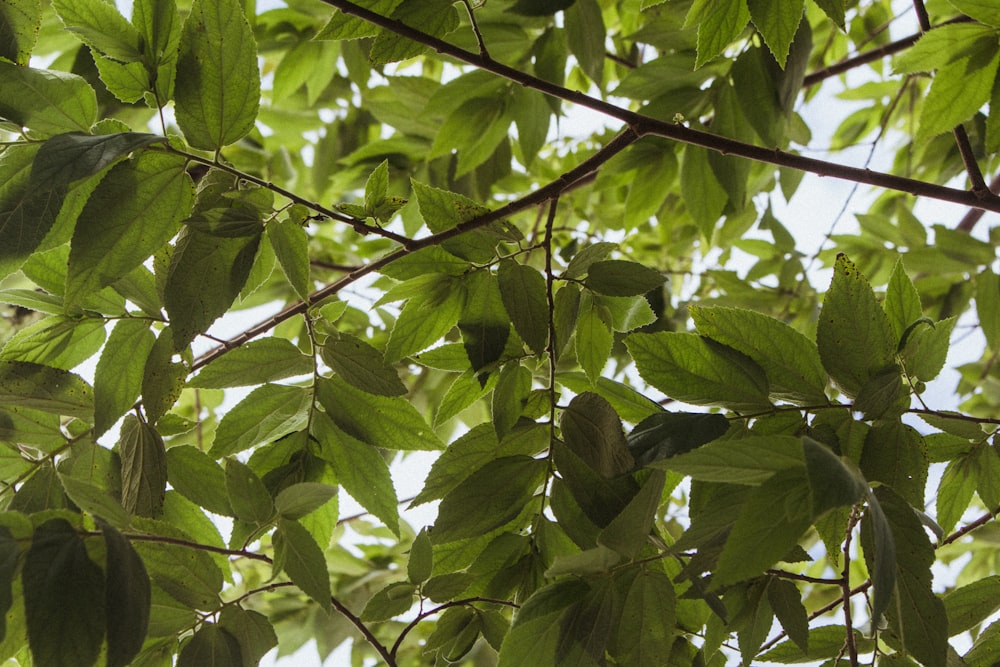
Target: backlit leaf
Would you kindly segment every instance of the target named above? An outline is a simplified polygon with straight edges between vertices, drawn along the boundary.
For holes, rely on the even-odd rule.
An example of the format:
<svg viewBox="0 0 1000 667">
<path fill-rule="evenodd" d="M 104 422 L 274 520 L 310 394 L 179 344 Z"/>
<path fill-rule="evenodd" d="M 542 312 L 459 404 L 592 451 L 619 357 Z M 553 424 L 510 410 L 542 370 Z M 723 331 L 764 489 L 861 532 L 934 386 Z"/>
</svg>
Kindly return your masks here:
<svg viewBox="0 0 1000 667">
<path fill-rule="evenodd" d="M 258 444 L 274 441 L 290 433 L 300 430 L 305 426 L 312 403 L 312 393 L 301 387 L 270 384 L 264 384 L 253 391 L 225 415 L 219 424 L 210 452 L 211 457 L 218 458 L 243 451 Z"/>
<path fill-rule="evenodd" d="M 143 320 L 126 318 L 118 321 L 110 335 L 96 367 L 94 397 L 95 405 L 95 428 L 98 434 L 105 432 L 131 407 L 139 396 L 142 388 L 143 372 L 146 360 L 156 339 L 149 328 L 149 323 Z"/>
<path fill-rule="evenodd" d="M 233 458 L 227 458 L 225 465 L 225 486 L 234 514 L 239 520 L 259 525 L 267 523 L 272 517 L 274 513 L 274 505 L 270 494 L 258 476 L 245 464 Z"/>
<path fill-rule="evenodd" d="M 93 390 L 82 378 L 70 372 L 33 363 L 18 361 L 0 361 L 0 403 L 13 407 L 21 406 L 51 413 L 77 417 L 88 420 L 93 419 Z"/>
<path fill-rule="evenodd" d="M 205 367 L 187 383 L 189 387 L 216 388 L 253 385 L 294 376 L 311 374 L 313 370 L 312 359 L 287 340 L 275 337 L 270 337 L 246 343 L 228 352 Z"/>
<path fill-rule="evenodd" d="M 544 353 L 548 337 L 548 309 L 545 279 L 538 271 L 531 267 L 511 261 L 505 261 L 500 264 L 497 276 L 503 304 L 517 333 L 537 356 Z"/>
<path fill-rule="evenodd" d="M 321 356 L 339 376 L 357 388 L 374 394 L 386 396 L 398 396 L 407 394 L 407 389 L 400 379 L 396 370 L 384 360 L 382 353 L 363 340 L 346 334 L 329 338 L 320 349 Z"/>
<path fill-rule="evenodd" d="M 51 135 L 66 132 L 88 132 L 97 118 L 97 105 L 95 92 L 83 78 L 67 72 L 23 67 L 0 61 L 0 116 L 20 126 L 27 127 L 44 135 Z"/>
<path fill-rule="evenodd" d="M 167 458 L 162 437 L 149 425 L 129 415 L 123 423 L 119 444 L 122 461 L 122 505 L 129 513 L 143 516 L 156 517 L 161 513 L 167 479 Z"/>
<path fill-rule="evenodd" d="M 326 562 L 322 551 L 308 531 L 297 521 L 279 518 L 278 527 L 273 536 L 275 547 L 275 569 L 281 568 L 298 587 L 325 609 L 330 609 L 330 584 Z"/>
</svg>

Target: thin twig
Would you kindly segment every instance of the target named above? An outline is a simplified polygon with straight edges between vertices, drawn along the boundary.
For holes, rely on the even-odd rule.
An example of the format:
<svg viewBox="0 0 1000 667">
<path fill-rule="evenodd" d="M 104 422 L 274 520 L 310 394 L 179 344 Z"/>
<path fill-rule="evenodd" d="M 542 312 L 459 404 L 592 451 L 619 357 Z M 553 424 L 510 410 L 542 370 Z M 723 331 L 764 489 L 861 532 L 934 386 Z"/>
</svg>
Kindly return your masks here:
<svg viewBox="0 0 1000 667">
<path fill-rule="evenodd" d="M 521 606 L 511 601 L 484 597 L 473 597 L 446 602 L 431 609 L 420 613 L 410 622 L 403 628 L 389 652 L 394 658 L 407 634 L 414 629 L 420 622 L 429 617 L 439 613 L 447 608 L 470 605 L 477 602 L 507 606 L 517 609 Z"/>
<path fill-rule="evenodd" d="M 381 657 L 385 662 L 388 667 L 396 667 L 396 662 L 393 655 L 389 653 L 387 647 L 380 642 L 358 616 L 354 614 L 333 595 L 330 599 L 334 608 L 352 623 Z"/>
<path fill-rule="evenodd" d="M 851 609 L 852 599 L 852 594 L 850 586 L 850 571 L 851 557 L 850 550 L 853 531 L 858 519 L 857 505 L 852 510 L 845 533 L 843 549 L 844 561 L 842 571 L 841 584 L 842 592 L 841 599 L 843 603 L 843 612 L 845 624 L 845 645 L 850 663 L 852 667 L 858 667 L 858 651 L 854 635 Z"/>
<path fill-rule="evenodd" d="M 486 44 L 475 17 L 473 8 L 470 0 L 462 0 L 462 2 L 466 8 L 472 29 L 477 41 L 480 56 L 490 59 Z"/>
</svg>

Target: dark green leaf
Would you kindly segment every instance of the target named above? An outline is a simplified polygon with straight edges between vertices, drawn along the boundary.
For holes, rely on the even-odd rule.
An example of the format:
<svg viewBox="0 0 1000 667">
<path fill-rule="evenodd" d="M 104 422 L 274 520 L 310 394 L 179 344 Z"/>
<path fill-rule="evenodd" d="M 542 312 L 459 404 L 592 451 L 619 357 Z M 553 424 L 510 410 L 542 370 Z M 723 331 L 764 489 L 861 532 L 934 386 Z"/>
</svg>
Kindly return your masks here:
<svg viewBox="0 0 1000 667">
<path fill-rule="evenodd" d="M 17 64 L 23 66 L 28 64 L 29 57 L 36 41 L 39 26 L 42 17 L 41 6 L 38 0 L 8 0 L 3 7 L 3 15 L 0 21 L 0 55 Z"/>
<path fill-rule="evenodd" d="M 642 420 L 627 436 L 626 443 L 639 468 L 652 463 L 690 451 L 723 435 L 729 428 L 729 421 L 720 414 L 658 412 Z"/>
<path fill-rule="evenodd" d="M 260 84 L 256 45 L 241 4 L 235 0 L 195 0 L 184 25 L 180 43 L 175 93 L 177 122 L 191 147 L 214 151 L 236 142 L 253 128 L 259 106 Z"/>
<path fill-rule="evenodd" d="M 614 550 L 629 560 L 634 560 L 645 545 L 649 542 L 650 534 L 663 491 L 666 477 L 662 471 L 653 471 L 643 484 L 639 491 L 620 514 L 607 525 L 597 537 L 598 544 Z"/>
<path fill-rule="evenodd" d="M 106 565 L 106 591 L 108 667 L 126 667 L 141 650 L 146 636 L 150 616 L 151 594 L 150 581 L 143 562 L 128 540 L 112 527 L 106 524 L 100 524 L 107 550 Z"/>
<path fill-rule="evenodd" d="M 330 609 L 330 582 L 325 558 L 322 551 L 308 531 L 297 521 L 279 518 L 278 525 L 273 537 L 275 548 L 274 568 L 284 570 L 295 585 L 320 605 L 324 609 Z"/>
<path fill-rule="evenodd" d="M 545 278 L 536 270 L 529 266 L 510 261 L 505 261 L 500 264 L 497 276 L 503 304 L 518 334 L 536 355 L 541 355 L 545 352 L 549 331 L 548 324 L 549 320 Z"/>
<path fill-rule="evenodd" d="M 18 564 L 18 560 L 21 548 L 8 526 L 0 526 L 0 638 L 5 637 L 8 629 L 7 616 L 14 602 L 12 589 Z"/>
<path fill-rule="evenodd" d="M 259 444 L 273 441 L 303 428 L 306 424 L 312 404 L 311 392 L 302 387 L 268 384 L 264 384 L 253 391 L 227 413 L 220 422 L 210 452 L 214 459 L 243 451 Z"/>
<path fill-rule="evenodd" d="M 274 500 L 275 509 L 279 515 L 287 519 L 299 519 L 322 507 L 333 498 L 337 496 L 337 487 L 326 484 L 311 482 L 303 482 L 288 486 L 280 491 Z"/>
<path fill-rule="evenodd" d="M 531 499 L 544 479 L 547 468 L 546 462 L 522 455 L 499 458 L 478 469 L 444 496 L 439 507 L 438 516 L 431 534 L 434 542 L 441 543 L 482 535 L 502 526 L 518 516 L 527 502 Z"/>
<path fill-rule="evenodd" d="M 343 489 L 375 516 L 382 520 L 389 529 L 399 535 L 397 498 L 387 463 L 378 449 L 347 434 L 325 415 L 317 414 L 313 416 L 313 436 L 321 446 L 320 455 L 330 463 Z"/>
<path fill-rule="evenodd" d="M 862 525 L 862 547 L 873 585 L 872 609 L 873 617 L 880 620 L 888 608 L 895 589 L 898 574 L 896 546 L 892 527 L 876 495 L 870 491 L 867 493 L 868 507 Z"/>
<path fill-rule="evenodd" d="M 8 340 L 0 354 L 0 359 L 39 363 L 51 367 L 69 369 L 78 365 L 96 353 L 104 342 L 106 333 L 103 319 L 96 318 L 71 318 L 59 316 L 52 316 L 20 330 Z"/>
<path fill-rule="evenodd" d="M 195 447 L 186 445 L 169 448 L 166 453 L 168 479 L 172 488 L 192 502 L 213 513 L 225 516 L 234 516 L 234 511 L 230 503 L 226 488 L 226 479 L 224 469 L 209 456 Z"/>
<path fill-rule="evenodd" d="M 125 318 L 119 321 L 111 332 L 96 368 L 94 393 L 95 413 L 95 430 L 98 435 L 108 430 L 134 403 L 140 394 L 146 361 L 156 340 L 146 320 Z"/>
<path fill-rule="evenodd" d="M 173 407 L 180 395 L 188 372 L 186 364 L 173 361 L 174 344 L 172 336 L 173 332 L 169 327 L 161 331 L 146 359 L 142 382 L 142 400 L 148 422 L 154 424 Z"/>
<path fill-rule="evenodd" d="M 89 557 L 83 541 L 65 519 L 51 519 L 37 527 L 23 567 L 22 581 L 29 642 L 34 664 L 44 667 L 55 667 L 66 664 L 66 657 L 71 655 L 78 664 L 89 665 L 96 661 L 104 638 L 106 619 L 104 574 Z"/>
<path fill-rule="evenodd" d="M 690 145 L 685 148 L 680 173 L 680 184 L 684 202 L 690 215 L 706 239 L 711 239 L 717 222 L 721 216 L 727 201 L 727 195 L 711 168 L 706 149 Z"/>
<path fill-rule="evenodd" d="M 589 267 L 585 285 L 598 293 L 610 296 L 630 296 L 641 295 L 662 285 L 666 279 L 660 272 L 634 262 L 619 260 L 605 260 L 596 262 Z"/>
<path fill-rule="evenodd" d="M 122 463 L 122 505 L 128 513 L 142 516 L 155 517 L 161 514 L 167 478 L 167 461 L 163 440 L 155 429 L 130 414 L 125 420 L 122 426 L 119 444 Z"/>
<path fill-rule="evenodd" d="M 432 572 L 433 558 L 432 544 L 427 530 L 423 529 L 417 534 L 411 546 L 407 564 L 407 572 L 408 580 L 414 584 L 420 584 L 428 580 Z"/>
<path fill-rule="evenodd" d="M 223 574 L 216 562 L 207 552 L 181 545 L 188 543 L 198 543 L 189 534 L 166 522 L 137 517 L 132 520 L 133 528 L 138 532 L 169 538 L 161 541 L 133 540 L 133 545 L 142 558 L 150 575 L 155 583 L 173 598 L 191 608 L 208 611 L 217 609 L 221 604 L 219 596 L 223 583 Z"/>
<path fill-rule="evenodd" d="M 503 352 L 510 332 L 510 321 L 504 308 L 499 283 L 494 273 L 482 270 L 469 274 L 464 281 L 468 295 L 458 323 L 466 351 L 473 370 L 480 371 L 499 359 Z"/>
<path fill-rule="evenodd" d="M 403 307 L 394 325 L 386 346 L 385 355 L 386 360 L 393 362 L 428 348 L 448 333 L 459 322 L 466 300 L 463 284 L 443 276 L 429 286 L 423 295 L 410 298 Z"/>
<path fill-rule="evenodd" d="M 297 295 L 301 299 L 306 300 L 312 289 L 308 252 L 308 236 L 304 228 L 294 220 L 284 220 L 270 223 L 266 228 L 267 237 L 274 251 L 280 267 Z"/>
<path fill-rule="evenodd" d="M 498 437 L 503 438 L 516 424 L 520 418 L 524 409 L 524 405 L 531 390 L 532 378 L 529 370 L 517 363 L 509 363 L 503 367 L 499 374 L 498 380 L 494 389 L 492 404 L 493 425 Z"/>
<path fill-rule="evenodd" d="M 207 665 L 214 667 L 242 667 L 243 663 L 238 641 L 230 632 L 216 624 L 208 623 L 202 625 L 181 650 L 176 663 L 178 667 L 203 667 Z"/>
<path fill-rule="evenodd" d="M 227 458 L 225 465 L 225 484 L 230 504 L 237 519 L 250 523 L 260 525 L 266 524 L 274 516 L 274 505 L 270 495 L 260 478 L 248 466 L 233 458 Z"/>
<path fill-rule="evenodd" d="M 812 514 L 815 518 L 833 508 L 852 505 L 859 501 L 867 490 L 864 480 L 831 451 L 825 446 L 808 437 L 803 437 L 802 442 L 810 490 Z"/>
<path fill-rule="evenodd" d="M 236 638 L 240 651 L 242 662 L 242 667 L 256 667 L 267 652 L 278 644 L 278 639 L 271 623 L 266 616 L 256 611 L 244 609 L 236 605 L 228 605 L 220 612 L 218 624 L 221 628 Z"/>
<path fill-rule="evenodd" d="M 562 635 L 562 620 L 568 609 L 585 595 L 589 588 L 579 578 L 555 582 L 536 591 L 516 613 L 511 630 L 504 639 L 499 658 L 499 667 L 521 667 L 527 664 L 557 664 L 556 659 L 557 646 Z"/>
<path fill-rule="evenodd" d="M 922 507 L 924 503 L 924 492 L 928 471 L 928 462 L 926 446 L 920 434 L 910 426 L 897 421 L 891 422 L 875 423 L 866 437 L 860 466 L 867 480 L 871 482 L 880 481 L 890 486 L 910 503 Z"/>
<path fill-rule="evenodd" d="M 392 12 L 391 17 L 405 25 L 414 27 L 435 37 L 442 37 L 457 28 L 459 24 L 458 16 L 453 5 L 446 0 L 404 0 Z M 386 31 L 379 34 L 372 45 L 369 57 L 373 64 L 382 65 L 406 59 L 420 54 L 426 49 L 423 45 L 395 33 Z"/>
<path fill-rule="evenodd" d="M 635 462 L 627 446 L 621 423 L 616 412 L 606 400 L 597 394 L 588 392 L 576 396 L 563 413 L 561 424 L 562 435 L 568 447 L 594 470 L 606 478 L 612 478 L 631 471 L 635 466 Z"/>
<path fill-rule="evenodd" d="M 804 653 L 809 654 L 809 625 L 806 610 L 800 598 L 800 592 L 792 582 L 774 576 L 767 584 L 767 590 L 768 600 L 775 615 L 788 636 Z"/>
<path fill-rule="evenodd" d="M 633 575 L 627 570 L 615 575 L 615 582 L 621 601 L 621 613 L 614 636 L 612 653 L 621 663 L 643 667 L 654 667 L 667 664 L 673 639 L 668 629 L 674 626 L 676 611 L 676 595 L 669 577 L 655 568 L 643 567 Z"/>
<path fill-rule="evenodd" d="M 408 582 L 397 582 L 388 585 L 373 596 L 366 605 L 361 617 L 365 621 L 386 621 L 405 613 L 412 607 L 415 601 L 416 585 Z"/>
<path fill-rule="evenodd" d="M 336 337 L 330 337 L 320 349 L 321 356 L 340 377 L 355 387 L 370 393 L 385 396 L 400 396 L 407 394 L 407 389 L 400 379 L 395 369 L 384 360 L 382 353 L 363 340 L 350 335 L 341 333 Z"/>
<path fill-rule="evenodd" d="M 46 412 L 82 418 L 89 421 L 93 419 L 93 391 L 89 385 L 78 376 L 70 372 L 33 363 L 18 361 L 0 361 L 0 404 L 12 407 L 21 406 Z"/>
</svg>

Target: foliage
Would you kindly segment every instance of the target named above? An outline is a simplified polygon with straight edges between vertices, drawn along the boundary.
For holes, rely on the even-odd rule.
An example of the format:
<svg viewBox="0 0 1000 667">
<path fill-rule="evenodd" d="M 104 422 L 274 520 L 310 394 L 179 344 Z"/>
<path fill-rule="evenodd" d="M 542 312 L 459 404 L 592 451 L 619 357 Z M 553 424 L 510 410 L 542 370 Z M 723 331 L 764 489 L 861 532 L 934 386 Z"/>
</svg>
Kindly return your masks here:
<svg viewBox="0 0 1000 667">
<path fill-rule="evenodd" d="M 1000 457 L 995 440 L 1000 402 L 1000 291 L 994 233 L 970 235 L 983 212 L 1000 210 L 982 175 L 996 170 L 1000 135 L 1000 10 L 989 0 L 918 1 L 894 23 L 890 0 L 289 0 L 281 7 L 234 0 L 134 0 L 128 19 L 106 0 L 7 0 L 0 5 L 0 301 L 8 305 L 0 363 L 0 658 L 24 665 L 254 665 L 275 646 L 285 656 L 313 638 L 322 657 L 348 641 L 357 664 L 707 665 L 776 663 L 990 665 L 1000 653 L 995 513 L 1000 507 Z M 779 220 L 806 171 L 876 187 L 855 234 L 832 233 L 815 255 L 802 231 L 822 220 Z M 832 150 L 869 145 L 892 165 L 884 172 L 812 158 L 815 101 L 859 102 L 832 134 Z M 413 452 L 436 453 L 416 498 L 400 499 L 395 487 Z M 958 225 L 932 224 L 913 195 L 967 208 Z M 949 350 L 962 352 L 957 388 L 939 389 Z M 433 525 L 412 525 L 405 504 L 438 508 Z M 582 136 L 566 130 L 586 109 L 604 123 Z M 341 490 L 365 508 L 362 516 L 341 516 Z M 934 580 L 931 568 L 951 564 L 954 577 Z"/>
</svg>

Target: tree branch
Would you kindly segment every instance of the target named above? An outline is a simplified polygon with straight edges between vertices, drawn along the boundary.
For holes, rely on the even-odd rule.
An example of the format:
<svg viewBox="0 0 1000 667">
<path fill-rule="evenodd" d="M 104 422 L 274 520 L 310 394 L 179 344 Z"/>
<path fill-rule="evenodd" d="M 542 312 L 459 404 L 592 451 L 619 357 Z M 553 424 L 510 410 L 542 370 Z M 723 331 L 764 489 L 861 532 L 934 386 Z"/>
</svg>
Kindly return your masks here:
<svg viewBox="0 0 1000 667">
<path fill-rule="evenodd" d="M 967 232 L 972 230 L 985 213 L 983 209 L 970 209 L 960 221 L 956 229 Z M 1000 189 L 1000 172 L 993 179 L 989 186 L 989 190 L 996 195 Z"/>
<path fill-rule="evenodd" d="M 390 31 L 423 44 L 442 54 L 449 56 L 550 96 L 593 110 L 628 124 L 641 136 L 649 134 L 710 149 L 725 155 L 733 155 L 757 161 L 850 181 L 987 210 L 1000 212 L 1000 197 L 988 192 L 982 199 L 974 193 L 907 178 L 805 157 L 776 149 L 762 147 L 711 134 L 643 115 L 576 91 L 573 91 L 473 53 L 397 21 L 358 6 L 347 0 L 320 0 L 324 3 Z"/>
</svg>

